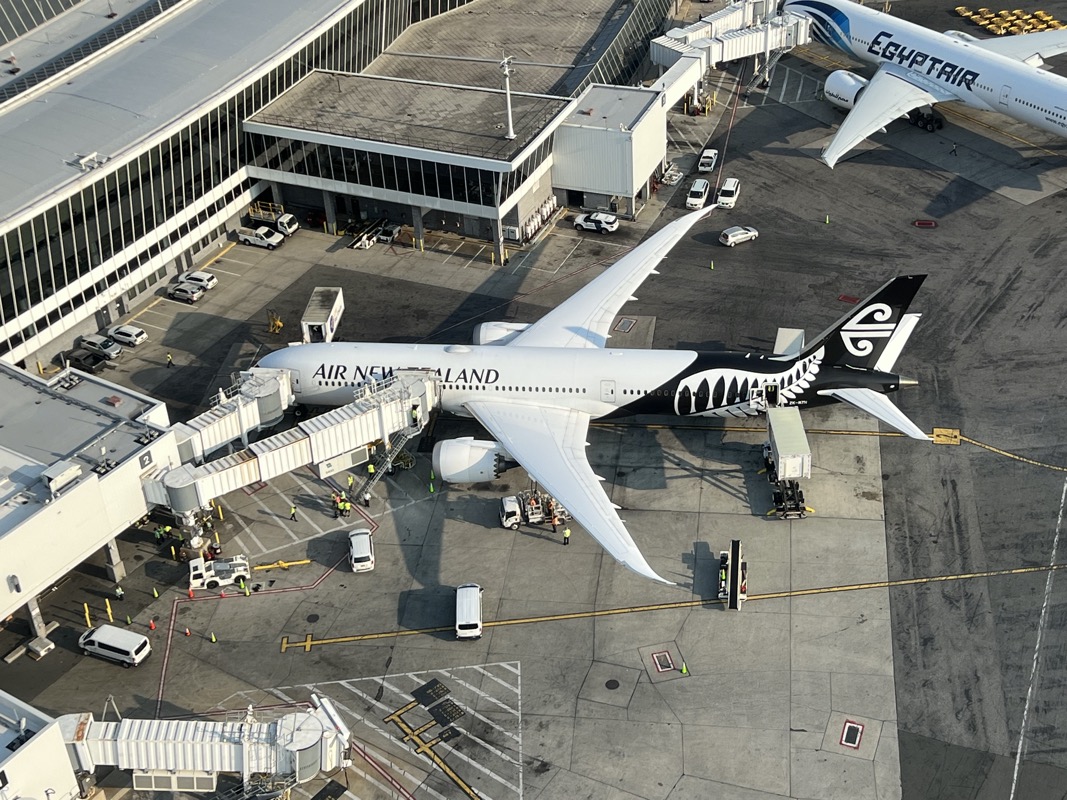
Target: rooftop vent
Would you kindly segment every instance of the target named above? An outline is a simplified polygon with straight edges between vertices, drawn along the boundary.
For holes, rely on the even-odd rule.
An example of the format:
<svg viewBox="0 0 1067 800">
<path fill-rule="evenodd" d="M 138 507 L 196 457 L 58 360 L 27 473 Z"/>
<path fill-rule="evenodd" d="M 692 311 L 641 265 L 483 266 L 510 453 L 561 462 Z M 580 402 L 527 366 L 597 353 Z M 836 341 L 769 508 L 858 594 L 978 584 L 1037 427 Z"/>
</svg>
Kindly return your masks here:
<svg viewBox="0 0 1067 800">
<path fill-rule="evenodd" d="M 100 154 L 95 151 L 85 155 L 75 154 L 74 165 L 78 166 L 81 171 L 85 172 L 101 166 L 110 160 L 110 156 Z"/>
</svg>

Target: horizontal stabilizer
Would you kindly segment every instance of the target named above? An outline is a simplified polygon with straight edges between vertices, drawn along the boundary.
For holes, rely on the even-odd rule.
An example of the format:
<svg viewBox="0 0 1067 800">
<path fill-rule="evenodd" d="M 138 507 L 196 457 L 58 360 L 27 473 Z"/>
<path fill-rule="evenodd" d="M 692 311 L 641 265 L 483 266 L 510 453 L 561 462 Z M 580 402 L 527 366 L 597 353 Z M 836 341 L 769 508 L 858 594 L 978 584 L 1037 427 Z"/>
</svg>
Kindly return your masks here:
<svg viewBox="0 0 1067 800">
<path fill-rule="evenodd" d="M 837 388 L 818 391 L 820 395 L 829 396 L 853 406 L 877 418 L 891 427 L 912 438 L 930 441 L 930 437 L 919 428 L 883 394 L 864 388 Z"/>
<path fill-rule="evenodd" d="M 893 372 L 895 364 L 914 329 L 921 318 L 921 313 L 908 313 L 903 315 L 875 365 L 874 370 L 882 372 Z"/>
</svg>

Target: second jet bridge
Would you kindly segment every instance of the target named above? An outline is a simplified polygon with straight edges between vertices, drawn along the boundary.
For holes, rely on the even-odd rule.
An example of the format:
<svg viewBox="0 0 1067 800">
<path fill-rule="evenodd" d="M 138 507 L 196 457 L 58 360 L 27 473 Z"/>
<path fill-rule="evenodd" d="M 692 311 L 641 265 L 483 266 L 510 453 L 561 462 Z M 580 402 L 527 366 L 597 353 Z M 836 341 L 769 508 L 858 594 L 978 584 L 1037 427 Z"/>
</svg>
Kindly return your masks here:
<svg viewBox="0 0 1067 800">
<path fill-rule="evenodd" d="M 244 379 L 234 392 L 224 394 L 214 408 L 182 426 L 179 448 L 183 460 L 200 461 L 203 455 L 239 438 L 248 445 L 242 450 L 204 463 L 189 463 L 163 470 L 145 480 L 145 492 L 150 501 L 170 507 L 177 512 L 190 512 L 229 492 L 274 478 L 303 466 L 312 466 L 323 478 L 369 459 L 371 448 L 385 444 L 386 458 L 418 431 L 439 403 L 439 376 L 431 370 L 400 370 L 384 381 L 369 383 L 355 389 L 355 401 L 299 423 L 296 427 L 266 439 L 248 444 L 247 433 L 278 421 L 271 418 L 290 401 L 288 378 L 284 371 L 256 369 L 242 375 Z M 417 425 L 412 426 L 412 407 L 418 407 Z M 272 392 L 285 400 L 279 404 Z"/>
</svg>

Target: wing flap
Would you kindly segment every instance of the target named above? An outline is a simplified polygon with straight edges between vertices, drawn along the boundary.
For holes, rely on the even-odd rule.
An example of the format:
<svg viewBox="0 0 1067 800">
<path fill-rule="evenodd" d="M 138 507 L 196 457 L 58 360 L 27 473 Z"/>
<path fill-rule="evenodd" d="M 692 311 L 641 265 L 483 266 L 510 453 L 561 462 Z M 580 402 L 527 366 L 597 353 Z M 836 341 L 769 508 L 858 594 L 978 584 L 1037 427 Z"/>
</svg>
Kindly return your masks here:
<svg viewBox="0 0 1067 800">
<path fill-rule="evenodd" d="M 639 575 L 673 586 L 654 571 L 642 555 L 589 465 L 585 450 L 590 415 L 574 410 L 509 401 L 478 401 L 467 402 L 466 407 L 475 417 L 551 496 L 558 500 L 583 527 L 616 560 Z"/>
<path fill-rule="evenodd" d="M 887 69 L 884 64 L 870 81 L 828 145 L 823 151 L 822 160 L 832 168 L 849 151 L 869 136 L 881 129 L 890 122 L 917 108 L 948 99 L 920 84 L 919 79 L 910 73 Z"/>
<path fill-rule="evenodd" d="M 665 226 L 621 258 L 600 275 L 513 339 L 507 346 L 604 348 L 617 313 L 626 302 L 634 299 L 634 292 L 650 274 L 656 274 L 656 267 L 697 222 L 706 217 L 717 206 L 713 205 L 685 215 Z"/>
</svg>

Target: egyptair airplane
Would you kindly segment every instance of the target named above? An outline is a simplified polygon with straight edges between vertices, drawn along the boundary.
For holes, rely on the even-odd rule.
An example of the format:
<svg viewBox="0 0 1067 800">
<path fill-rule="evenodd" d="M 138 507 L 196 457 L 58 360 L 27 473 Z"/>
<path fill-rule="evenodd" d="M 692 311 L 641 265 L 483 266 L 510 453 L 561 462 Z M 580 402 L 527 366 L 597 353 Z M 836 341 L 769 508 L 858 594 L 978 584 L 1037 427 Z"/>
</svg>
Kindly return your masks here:
<svg viewBox="0 0 1067 800">
<path fill-rule="evenodd" d="M 431 369 L 439 373 L 441 409 L 477 420 L 497 441 L 477 441 L 470 437 L 437 442 L 433 455 L 434 470 L 442 481 L 469 483 L 493 480 L 507 461 L 519 462 L 616 560 L 641 575 L 665 583 L 644 558 L 586 459 L 587 433 L 591 419 L 636 414 L 718 417 L 739 417 L 757 414 L 762 408 L 757 398 L 769 384 L 778 387 L 779 405 L 816 406 L 835 401 L 848 402 L 913 438 L 929 438 L 884 396 L 912 382 L 893 373 L 895 362 L 921 315 L 906 312 L 925 275 L 892 279 L 806 347 L 791 355 L 667 350 L 614 349 L 607 346 L 617 313 L 681 238 L 710 212 L 711 208 L 695 211 L 666 225 L 534 324 L 490 322 L 477 327 L 473 344 L 322 343 L 297 345 L 268 354 L 258 363 L 260 367 L 289 370 L 299 404 L 340 406 L 352 402 L 354 387 L 406 368 Z"/>
<path fill-rule="evenodd" d="M 1067 136 L 1067 79 L 1042 69 L 1043 60 L 1067 51 L 1067 29 L 982 40 L 958 31 L 939 33 L 847 0 L 786 0 L 783 10 L 811 18 L 813 39 L 879 68 L 869 81 L 844 69 L 831 73 L 826 82 L 823 95 L 834 104 L 850 111 L 821 157 L 831 168 L 857 144 L 892 121 L 920 108 L 955 100 L 975 109 L 998 112 L 1058 136 Z"/>
</svg>

